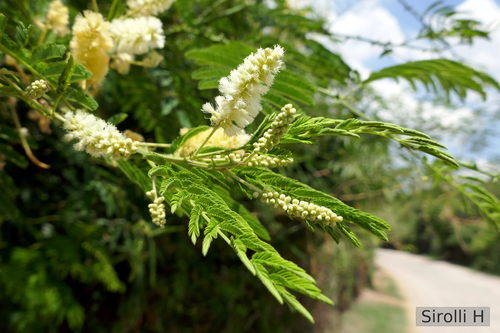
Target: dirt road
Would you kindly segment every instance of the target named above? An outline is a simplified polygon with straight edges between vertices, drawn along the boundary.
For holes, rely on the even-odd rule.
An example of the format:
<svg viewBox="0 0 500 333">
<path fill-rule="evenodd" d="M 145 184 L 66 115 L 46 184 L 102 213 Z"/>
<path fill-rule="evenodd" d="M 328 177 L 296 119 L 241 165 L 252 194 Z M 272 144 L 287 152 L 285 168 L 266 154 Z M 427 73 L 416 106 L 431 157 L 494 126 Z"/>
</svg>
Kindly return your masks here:
<svg viewBox="0 0 500 333">
<path fill-rule="evenodd" d="M 379 267 L 392 276 L 406 300 L 406 304 L 411 333 L 492 333 L 500 333 L 500 277 L 488 275 L 459 266 L 441 261 L 432 260 L 425 257 L 399 251 L 381 249 L 376 252 L 376 262 Z M 490 327 L 415 327 L 415 306 L 436 307 L 490 307 Z"/>
</svg>

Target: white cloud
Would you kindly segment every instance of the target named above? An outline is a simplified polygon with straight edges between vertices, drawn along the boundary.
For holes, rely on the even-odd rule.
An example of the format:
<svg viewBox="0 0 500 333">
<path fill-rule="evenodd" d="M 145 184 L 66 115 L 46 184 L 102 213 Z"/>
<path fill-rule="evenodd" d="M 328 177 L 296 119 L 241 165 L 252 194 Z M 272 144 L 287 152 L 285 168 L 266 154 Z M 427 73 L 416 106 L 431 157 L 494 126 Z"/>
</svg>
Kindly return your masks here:
<svg viewBox="0 0 500 333">
<path fill-rule="evenodd" d="M 377 116 L 384 120 L 436 134 L 449 133 L 440 140 L 450 147 L 451 152 L 459 155 L 464 154 L 465 143 L 471 140 L 473 132 L 478 132 L 490 125 L 488 116 L 479 117 L 474 108 L 479 107 L 495 108 L 479 102 L 479 95 L 471 94 L 464 107 L 451 108 L 419 99 L 406 83 L 387 80 L 382 80 L 371 83 L 376 92 L 382 96 L 387 104 L 382 106 L 372 102 L 369 108 L 379 110 Z M 336 1 L 327 17 L 329 31 L 333 34 L 344 34 L 352 36 L 359 36 L 383 42 L 401 43 L 411 35 L 406 36 L 400 21 L 385 8 L 381 0 L 367 0 L 358 2 L 341 15 L 333 10 L 339 10 Z M 405 48 L 397 48 L 383 63 L 379 58 L 382 48 L 365 42 L 351 40 L 340 43 L 333 43 L 330 39 L 313 36 L 319 41 L 332 50 L 340 53 L 349 65 L 360 72 L 365 79 L 371 71 L 393 61 L 397 63 L 408 61 L 436 58 L 436 54 Z M 455 48 L 455 52 L 476 68 L 484 70 L 500 80 L 500 63 L 499 59 L 500 41 L 500 30 L 491 32 L 491 40 L 477 41 L 472 47 L 462 46 Z M 474 18 L 483 23 L 485 27 L 493 27 L 500 28 L 500 6 L 493 0 L 466 0 L 456 8 L 464 13 L 464 17 Z M 324 16 L 325 4 L 329 0 L 304 0 L 318 3 L 317 12 Z M 426 41 L 416 41 L 420 47 L 429 47 L 430 43 Z M 493 101 L 498 94 L 491 95 Z M 446 127 L 446 131 L 439 130 Z"/>
<path fill-rule="evenodd" d="M 471 46 L 460 46 L 456 48 L 458 54 L 469 61 L 474 65 L 479 67 L 491 74 L 498 80 L 500 80 L 500 63 L 499 59 L 500 41 L 500 6 L 493 0 L 467 0 L 455 8 L 459 11 L 464 12 L 464 16 L 475 19 L 483 23 L 483 27 L 487 29 L 494 29 L 490 35 L 490 40 L 479 40 Z"/>
<path fill-rule="evenodd" d="M 297 9 L 312 8 L 315 12 L 316 13 L 323 16 L 324 15 L 328 14 L 332 9 L 332 2 L 329 0 L 288 0 L 287 2 L 290 7 Z"/>
<path fill-rule="evenodd" d="M 332 33 L 343 34 L 353 36 L 361 36 L 366 38 L 384 42 L 400 43 L 404 41 L 405 37 L 397 19 L 386 9 L 375 0 L 361 2 L 352 8 L 347 12 L 339 16 L 333 13 L 328 17 L 329 24 L 328 28 Z M 349 40 L 334 46 L 344 57 L 349 65 L 366 75 L 369 71 L 368 63 L 378 59 L 383 49 L 379 46 L 375 46 L 365 42 L 353 40 Z"/>
<path fill-rule="evenodd" d="M 493 0 L 466 0 L 456 7 L 456 11 L 463 12 L 465 17 L 472 18 L 483 22 L 487 24 L 498 23 L 500 18 L 499 17 L 500 8 L 498 4 Z"/>
<path fill-rule="evenodd" d="M 443 127 L 453 131 L 458 131 L 467 128 L 471 130 L 471 122 L 474 118 L 474 114 L 473 110 L 467 107 L 463 107 L 455 109 L 437 105 L 428 101 L 420 101 L 415 98 L 415 94 L 406 83 L 398 82 L 387 79 L 373 82 L 372 86 L 378 94 L 382 97 L 387 104 L 387 109 L 377 107 L 378 110 L 382 109 L 378 116 L 387 121 L 396 121 L 400 124 L 406 126 L 423 130 L 428 130 L 437 127 Z M 480 122 L 475 121 L 473 127 L 481 126 Z"/>
<path fill-rule="evenodd" d="M 485 118 L 478 118 L 475 110 L 466 106 L 456 108 L 452 108 L 435 104 L 429 101 L 418 100 L 415 96 L 415 92 L 410 89 L 409 85 L 403 82 L 396 82 L 388 79 L 372 82 L 375 92 L 383 98 L 382 104 L 376 100 L 372 100 L 369 105 L 363 110 L 368 113 L 375 112 L 376 118 L 383 121 L 392 122 L 402 126 L 422 131 L 430 135 L 449 148 L 449 151 L 456 157 L 469 159 L 471 158 L 469 149 L 475 134 L 481 131 L 487 124 Z"/>
<path fill-rule="evenodd" d="M 388 41 L 396 44 L 405 41 L 405 35 L 398 19 L 393 15 L 377 0 L 362 1 L 340 16 L 333 12 L 328 16 L 329 30 L 333 33 L 364 37 L 369 39 L 378 40 L 383 42 Z M 475 67 L 488 72 L 500 81 L 500 61 L 498 61 L 500 46 L 500 5 L 493 0 L 466 0 L 457 6 L 456 10 L 463 13 L 463 17 L 475 19 L 483 23 L 483 27 L 491 32 L 489 40 L 478 40 L 471 46 L 457 46 L 453 49 L 457 55 Z M 349 65 L 363 73 L 369 73 L 383 49 L 365 42 L 350 40 L 339 45 L 329 45 L 344 56 Z M 436 54 L 405 48 L 397 48 L 389 58 L 399 62 L 435 58 Z M 311 3 L 316 4 L 320 10 L 327 10 L 327 3 L 323 0 L 316 0 Z M 426 41 L 415 41 L 414 45 L 424 47 L 431 47 L 430 43 Z M 310 2 L 310 0 L 294 0 Z"/>
</svg>

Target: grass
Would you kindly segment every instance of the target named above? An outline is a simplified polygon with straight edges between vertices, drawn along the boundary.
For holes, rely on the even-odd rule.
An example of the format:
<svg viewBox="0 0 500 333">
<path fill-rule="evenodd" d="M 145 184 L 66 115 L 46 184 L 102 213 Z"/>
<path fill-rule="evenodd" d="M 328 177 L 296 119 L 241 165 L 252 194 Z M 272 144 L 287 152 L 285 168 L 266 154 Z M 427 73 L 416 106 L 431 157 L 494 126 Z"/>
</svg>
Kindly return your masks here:
<svg viewBox="0 0 500 333">
<path fill-rule="evenodd" d="M 377 271 L 374 277 L 374 284 L 375 290 L 366 291 L 349 310 L 342 315 L 342 326 L 341 333 L 376 333 L 380 332 L 389 333 L 403 333 L 408 331 L 408 324 L 402 296 L 393 280 L 387 275 L 380 271 Z"/>
<path fill-rule="evenodd" d="M 395 283 L 389 276 L 384 274 L 380 274 L 377 280 L 376 287 L 377 290 L 382 293 L 386 295 L 391 296 L 397 299 L 403 299 Z"/>
<path fill-rule="evenodd" d="M 369 302 L 371 303 L 358 304 L 354 305 L 342 318 L 343 326 L 342 333 L 366 333 L 375 332 L 394 333 L 402 333 L 406 331 L 407 325 L 404 309 L 400 306 L 375 302 Z"/>
</svg>

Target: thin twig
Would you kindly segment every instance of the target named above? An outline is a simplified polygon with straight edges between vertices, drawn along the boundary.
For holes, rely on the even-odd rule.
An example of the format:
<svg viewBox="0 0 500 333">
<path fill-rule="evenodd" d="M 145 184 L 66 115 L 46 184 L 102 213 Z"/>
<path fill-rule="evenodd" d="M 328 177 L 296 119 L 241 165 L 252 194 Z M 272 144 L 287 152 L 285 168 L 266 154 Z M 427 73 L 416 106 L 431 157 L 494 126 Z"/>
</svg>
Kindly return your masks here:
<svg viewBox="0 0 500 333">
<path fill-rule="evenodd" d="M 202 143 L 196 150 L 192 155 L 196 155 L 205 145 L 213 135 L 219 127 L 217 126 L 214 126 L 209 134 Z"/>
<path fill-rule="evenodd" d="M 113 0 L 113 1 L 110 8 L 108 13 L 107 20 L 110 21 L 115 17 L 118 5 L 118 3 L 121 1 L 119 0 Z"/>
<path fill-rule="evenodd" d="M 260 194 L 264 191 L 257 187 L 241 178 L 232 172 L 228 170 L 223 171 L 224 174 L 230 177 L 244 185 L 256 193 Z"/>
<path fill-rule="evenodd" d="M 420 46 L 409 44 L 411 40 L 400 43 L 384 42 L 357 35 L 340 34 L 340 33 L 333 32 L 334 37 L 342 38 L 348 40 L 355 40 L 379 46 L 385 48 L 404 48 L 421 51 L 423 52 L 436 53 L 440 52 L 440 49 L 436 48 L 432 48 Z"/>
<path fill-rule="evenodd" d="M 169 148 L 173 145 L 171 144 L 164 143 L 160 143 L 142 142 L 138 142 L 137 145 L 151 147 L 156 147 Z"/>
<path fill-rule="evenodd" d="M 18 132 L 21 144 L 23 148 L 28 159 L 36 165 L 41 168 L 46 169 L 50 168 L 50 165 L 44 163 L 39 160 L 33 153 L 27 141 L 25 132 L 22 127 L 18 116 L 16 110 L 14 100 L 8 103 L 14 123 Z"/>
<path fill-rule="evenodd" d="M 93 11 L 98 12 L 99 12 L 98 3 L 97 5 L 97 0 L 92 0 L 92 7 Z"/>
</svg>

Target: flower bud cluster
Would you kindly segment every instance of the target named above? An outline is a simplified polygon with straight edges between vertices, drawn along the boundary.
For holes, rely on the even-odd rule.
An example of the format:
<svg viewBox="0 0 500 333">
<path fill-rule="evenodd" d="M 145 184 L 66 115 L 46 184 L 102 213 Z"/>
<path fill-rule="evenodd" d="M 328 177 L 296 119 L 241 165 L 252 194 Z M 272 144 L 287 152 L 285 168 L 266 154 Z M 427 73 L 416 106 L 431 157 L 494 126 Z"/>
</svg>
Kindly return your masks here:
<svg viewBox="0 0 500 333">
<path fill-rule="evenodd" d="M 74 112 L 67 112 L 64 116 L 64 127 L 68 132 L 65 137 L 68 141 L 75 139 L 79 141 L 74 146 L 76 150 L 85 151 L 91 155 L 97 157 L 126 158 L 138 150 L 137 142 L 124 136 L 114 125 L 81 110 Z"/>
<path fill-rule="evenodd" d="M 328 208 L 304 201 L 296 199 L 292 199 L 291 197 L 284 194 L 281 194 L 275 191 L 267 191 L 261 194 L 261 200 L 266 203 L 272 205 L 276 208 L 281 208 L 291 216 L 297 217 L 315 222 L 329 223 L 340 222 L 344 219 L 336 214 Z"/>
<path fill-rule="evenodd" d="M 247 166 L 252 167 L 267 167 L 271 168 L 285 166 L 293 162 L 293 158 L 283 158 L 257 154 L 257 155 L 252 156 L 246 163 Z"/>
<path fill-rule="evenodd" d="M 162 197 L 157 197 L 156 192 L 153 190 L 146 192 L 147 197 L 154 202 L 148 205 L 149 211 L 152 218 L 153 223 L 161 227 L 163 227 L 166 223 L 166 215 L 165 211 L 164 198 Z"/>
<path fill-rule="evenodd" d="M 252 167 L 266 167 L 271 168 L 276 167 L 285 166 L 293 162 L 293 158 L 281 158 L 272 156 L 262 155 L 256 155 L 250 156 L 250 159 L 247 159 L 249 155 L 248 153 L 231 153 L 227 155 L 222 155 L 218 154 L 211 157 L 201 159 L 201 161 L 210 162 L 217 162 L 226 164 L 235 164 L 246 165 Z"/>
<path fill-rule="evenodd" d="M 26 93 L 28 97 L 32 99 L 36 99 L 42 97 L 50 88 L 48 82 L 44 80 L 37 80 L 33 82 L 26 88 Z"/>
<path fill-rule="evenodd" d="M 266 153 L 279 143 L 279 140 L 285 135 L 294 119 L 294 117 L 296 110 L 291 104 L 287 104 L 282 108 L 280 112 L 273 121 L 270 126 L 270 128 L 265 131 L 262 137 L 259 138 L 253 145 L 255 149 L 254 151 L 258 153 Z"/>
<path fill-rule="evenodd" d="M 207 157 L 205 157 L 198 160 L 203 162 L 208 163 L 213 166 L 225 166 L 229 167 L 229 166 L 233 167 L 243 163 L 244 158 L 244 154 L 232 153 L 228 155 L 224 155 L 218 154 Z"/>
</svg>

